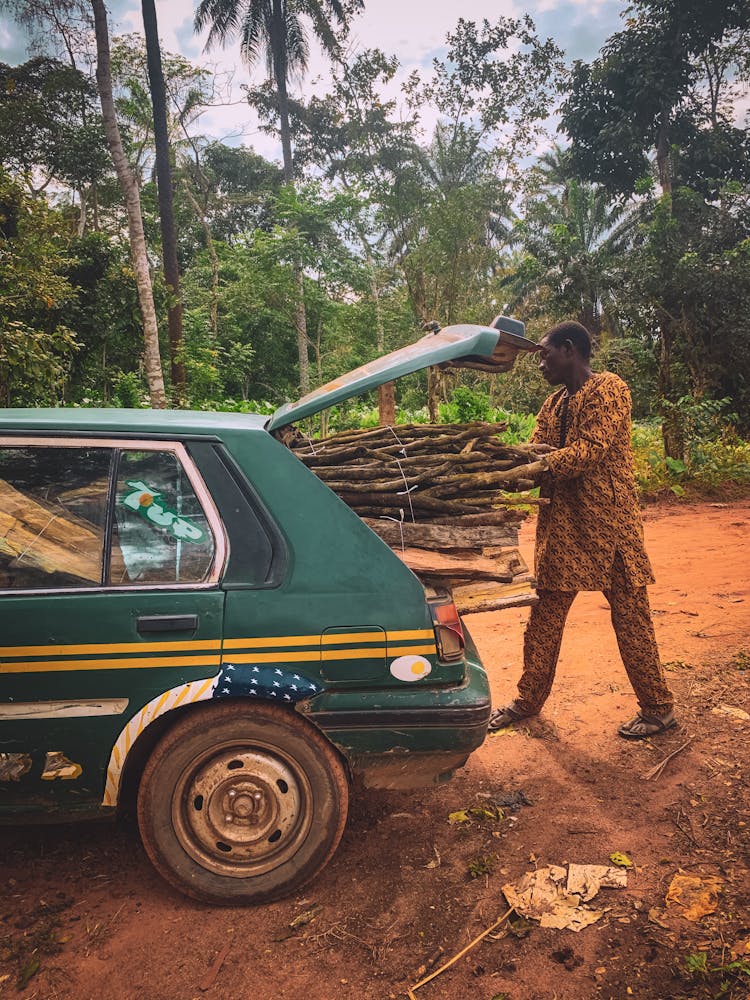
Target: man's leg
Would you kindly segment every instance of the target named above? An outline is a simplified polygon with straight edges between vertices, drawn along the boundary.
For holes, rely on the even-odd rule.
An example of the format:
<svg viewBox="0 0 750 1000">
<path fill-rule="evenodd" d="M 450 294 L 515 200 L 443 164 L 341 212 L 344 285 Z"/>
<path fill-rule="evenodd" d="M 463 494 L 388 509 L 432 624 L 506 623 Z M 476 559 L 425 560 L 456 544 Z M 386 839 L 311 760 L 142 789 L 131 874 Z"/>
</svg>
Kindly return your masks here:
<svg viewBox="0 0 750 1000">
<path fill-rule="evenodd" d="M 520 715 L 533 715 L 539 712 L 550 693 L 554 679 L 566 618 L 577 592 L 544 590 L 538 590 L 539 601 L 532 606 L 524 637 L 524 669 L 518 684 L 518 694 L 512 706 Z"/>
<path fill-rule="evenodd" d="M 642 716 L 655 719 L 672 720 L 673 697 L 667 683 L 661 663 L 653 626 L 646 587 L 632 588 L 628 583 L 622 559 L 618 554 L 614 563 L 611 590 L 604 592 L 611 606 L 611 617 L 623 663 L 636 695 Z M 649 733 L 635 733 L 631 735 L 649 735 Z"/>
</svg>

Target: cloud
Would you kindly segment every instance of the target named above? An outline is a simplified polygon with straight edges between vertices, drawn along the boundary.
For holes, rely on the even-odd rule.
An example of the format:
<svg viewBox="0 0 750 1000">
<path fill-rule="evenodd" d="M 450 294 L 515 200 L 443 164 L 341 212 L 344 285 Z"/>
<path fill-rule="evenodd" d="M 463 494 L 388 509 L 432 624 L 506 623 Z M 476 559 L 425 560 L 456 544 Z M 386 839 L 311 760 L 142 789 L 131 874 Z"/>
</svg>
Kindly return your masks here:
<svg viewBox="0 0 750 1000">
<path fill-rule="evenodd" d="M 606 39 L 622 28 L 623 24 L 620 16 L 624 5 L 618 0 L 539 0 L 528 9 L 536 23 L 539 34 L 551 37 L 564 52 L 569 61 L 576 59 L 591 61 L 596 57 Z"/>
<path fill-rule="evenodd" d="M 25 61 L 27 57 L 26 44 L 26 37 L 13 23 L 7 22 L 0 22 L 0 61 L 10 65 L 16 65 Z"/>
</svg>

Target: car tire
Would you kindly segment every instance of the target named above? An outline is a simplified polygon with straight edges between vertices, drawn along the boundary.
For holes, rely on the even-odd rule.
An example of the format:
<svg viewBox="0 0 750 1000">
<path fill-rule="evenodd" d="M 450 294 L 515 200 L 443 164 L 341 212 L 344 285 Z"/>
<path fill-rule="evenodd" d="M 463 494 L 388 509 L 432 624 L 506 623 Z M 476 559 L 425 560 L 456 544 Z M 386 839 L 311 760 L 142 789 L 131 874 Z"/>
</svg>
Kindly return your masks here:
<svg viewBox="0 0 750 1000">
<path fill-rule="evenodd" d="M 168 882 L 194 899 L 226 905 L 252 904 L 271 900 L 297 890 L 316 875 L 332 856 L 343 834 L 348 808 L 348 785 L 345 767 L 335 749 L 311 724 L 290 710 L 262 702 L 237 701 L 200 706 L 175 723 L 155 747 L 144 769 L 138 792 L 138 822 L 144 847 L 154 866 Z"/>
</svg>

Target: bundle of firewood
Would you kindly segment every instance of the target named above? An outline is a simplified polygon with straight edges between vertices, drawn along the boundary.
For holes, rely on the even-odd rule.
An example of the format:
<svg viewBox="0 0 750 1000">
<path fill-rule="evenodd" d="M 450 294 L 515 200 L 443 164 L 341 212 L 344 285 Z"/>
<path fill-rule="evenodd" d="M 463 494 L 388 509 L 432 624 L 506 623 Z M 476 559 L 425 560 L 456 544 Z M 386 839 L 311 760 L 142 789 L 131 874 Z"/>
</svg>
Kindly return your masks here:
<svg viewBox="0 0 750 1000">
<path fill-rule="evenodd" d="M 538 501 L 517 492 L 533 487 L 534 481 L 517 478 L 510 489 L 502 474 L 531 463 L 537 458 L 533 445 L 507 445 L 497 436 L 508 429 L 506 424 L 477 422 L 469 424 L 406 425 L 343 432 L 318 441 L 300 437 L 288 442 L 294 453 L 399 554 L 425 585 L 436 590 L 451 589 L 459 610 L 467 612 L 533 602 L 533 579 L 518 549 L 518 526 L 526 515 L 518 505 Z"/>
</svg>

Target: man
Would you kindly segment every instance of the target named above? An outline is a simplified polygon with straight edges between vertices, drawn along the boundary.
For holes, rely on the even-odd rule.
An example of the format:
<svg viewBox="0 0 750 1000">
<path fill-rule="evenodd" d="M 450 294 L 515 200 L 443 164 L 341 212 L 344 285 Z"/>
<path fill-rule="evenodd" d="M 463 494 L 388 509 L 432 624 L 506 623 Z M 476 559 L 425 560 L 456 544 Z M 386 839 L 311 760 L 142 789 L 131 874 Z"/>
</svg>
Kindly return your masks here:
<svg viewBox="0 0 750 1000">
<path fill-rule="evenodd" d="M 626 383 L 610 372 L 594 374 L 590 367 L 591 342 L 587 330 L 577 322 L 563 322 L 551 328 L 539 342 L 540 370 L 550 385 L 563 385 L 542 404 L 533 438 L 539 460 L 508 474 L 508 479 L 534 477 L 550 502 L 539 508 L 535 555 L 539 602 L 532 607 L 524 638 L 524 667 L 515 700 L 492 714 L 488 728 L 493 732 L 540 711 L 551 690 L 567 614 L 577 592 L 599 590 L 606 594 L 622 660 L 640 705 L 638 715 L 618 728 L 619 735 L 636 740 L 661 734 L 675 725 L 673 700 L 659 659 L 646 588 L 654 579 L 645 549 L 633 470 L 631 439 L 631 398 Z"/>
</svg>

